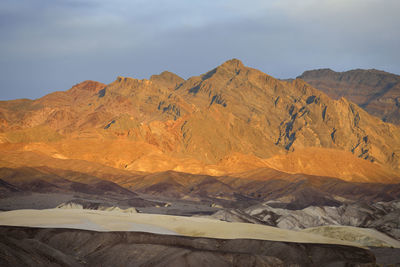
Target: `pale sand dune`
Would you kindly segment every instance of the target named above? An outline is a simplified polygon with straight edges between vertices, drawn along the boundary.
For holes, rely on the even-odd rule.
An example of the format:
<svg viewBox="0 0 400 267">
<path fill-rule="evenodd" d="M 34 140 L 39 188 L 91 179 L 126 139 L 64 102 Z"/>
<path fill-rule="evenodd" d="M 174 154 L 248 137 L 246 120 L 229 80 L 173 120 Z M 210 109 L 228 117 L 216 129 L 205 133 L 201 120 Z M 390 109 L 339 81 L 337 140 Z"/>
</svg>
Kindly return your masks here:
<svg viewBox="0 0 400 267">
<path fill-rule="evenodd" d="M 314 227 L 302 230 L 304 232 L 316 234 L 327 237 L 332 238 L 354 242 L 356 242 L 364 246 L 387 247 L 400 248 L 400 242 L 374 229 L 348 226 L 330 225 L 332 226 L 326 226 Z"/>
<path fill-rule="evenodd" d="M 308 233 L 294 231 L 261 225 L 241 223 L 231 223 L 204 218 L 161 215 L 151 214 L 128 214 L 115 211 L 107 211 L 72 209 L 68 210 L 62 209 L 50 209 L 46 210 L 19 210 L 4 212 L 0 213 L 0 225 L 17 226 L 71 228 L 101 231 L 141 231 L 154 233 L 171 234 L 176 234 L 185 236 L 202 237 L 229 239 L 255 239 L 292 242 L 309 243 L 340 244 L 354 246 L 360 246 L 359 244 Z"/>
</svg>

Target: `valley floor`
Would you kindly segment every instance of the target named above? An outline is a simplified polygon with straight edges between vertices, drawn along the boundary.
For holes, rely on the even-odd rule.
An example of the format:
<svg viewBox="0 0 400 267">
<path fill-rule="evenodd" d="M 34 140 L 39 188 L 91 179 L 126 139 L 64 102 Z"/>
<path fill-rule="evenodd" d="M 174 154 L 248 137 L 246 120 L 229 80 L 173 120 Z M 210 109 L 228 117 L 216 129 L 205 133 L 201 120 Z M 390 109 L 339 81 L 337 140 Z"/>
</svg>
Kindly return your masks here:
<svg viewBox="0 0 400 267">
<path fill-rule="evenodd" d="M 398 231 L 398 201 L 377 203 L 368 205 L 359 203 L 345 205 L 340 207 L 310 207 L 300 210 L 292 210 L 270 207 L 282 204 L 276 202 L 257 204 L 244 209 L 224 208 L 204 200 L 195 201 L 161 197 L 141 194 L 130 198 L 121 198 L 106 196 L 90 196 L 83 194 L 43 194 L 35 193 L 17 195 L 0 199 L 0 244 L 1 248 L 0 260 L 1 266 L 34 266 L 33 260 L 44 266 L 55 264 L 67 266 L 97 266 L 99 251 L 111 258 L 102 260 L 112 266 L 112 261 L 116 261 L 122 266 L 175 266 L 179 264 L 183 266 L 214 266 L 214 261 L 222 266 L 243 266 L 243 262 L 252 263 L 256 266 L 286 266 L 290 263 L 296 263 L 302 266 L 326 266 L 331 263 L 335 266 L 343 266 L 350 263 L 354 266 L 374 266 L 374 256 L 381 267 L 399 263 L 400 241 L 389 235 Z M 375 225 L 377 229 L 367 228 L 361 224 L 371 217 L 375 218 L 370 224 Z M 77 236 L 76 242 L 63 248 L 62 242 L 70 242 L 68 235 Z M 120 260 L 115 258 L 123 247 L 135 250 L 122 255 Z M 351 223 L 339 222 L 342 212 Z M 388 235 L 376 230 L 385 225 Z M 329 221 L 340 225 L 328 226 Z M 361 227 L 351 227 L 352 223 Z M 253 251 L 257 243 L 260 247 Z M 158 251 L 158 255 L 153 255 L 154 251 Z M 337 259 L 330 255 L 339 255 Z"/>
</svg>

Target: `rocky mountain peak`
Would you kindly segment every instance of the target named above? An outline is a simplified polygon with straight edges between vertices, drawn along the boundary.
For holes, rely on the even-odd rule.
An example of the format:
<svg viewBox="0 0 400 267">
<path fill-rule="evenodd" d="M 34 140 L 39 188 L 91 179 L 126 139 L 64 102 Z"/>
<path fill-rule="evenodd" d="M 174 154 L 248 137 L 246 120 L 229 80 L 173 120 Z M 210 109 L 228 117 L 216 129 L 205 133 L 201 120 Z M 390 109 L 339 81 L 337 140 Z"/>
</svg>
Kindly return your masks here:
<svg viewBox="0 0 400 267">
<path fill-rule="evenodd" d="M 221 67 L 226 67 L 228 68 L 232 67 L 237 68 L 243 68 L 245 67 L 243 63 L 238 59 L 235 58 L 228 60 L 221 65 Z"/>
<path fill-rule="evenodd" d="M 86 80 L 73 86 L 71 89 L 72 90 L 85 90 L 93 92 L 97 92 L 105 87 L 106 87 L 106 85 L 100 82 L 90 80 Z"/>
<path fill-rule="evenodd" d="M 229 79 L 233 76 L 239 74 L 242 70 L 247 68 L 240 60 L 236 59 L 232 59 L 225 62 L 219 66 L 208 72 L 200 76 L 202 80 L 206 80 L 216 76 L 220 79 Z"/>
<path fill-rule="evenodd" d="M 117 79 L 106 87 L 106 91 L 111 93 L 111 92 L 116 94 L 119 95 L 128 96 L 133 95 L 137 92 L 142 91 L 146 88 L 148 88 L 153 83 L 149 80 L 145 79 L 138 79 L 130 77 L 128 77 L 118 76 Z"/>
<path fill-rule="evenodd" d="M 305 77 L 312 77 L 329 76 L 334 75 L 336 72 L 329 68 L 320 68 L 322 69 L 310 70 L 304 71 L 301 75 L 296 78 L 298 78 L 302 79 Z M 305 80 L 307 80 L 306 78 Z"/>
<path fill-rule="evenodd" d="M 174 88 L 183 82 L 184 82 L 184 79 L 177 75 L 171 72 L 167 71 L 163 71 L 162 73 L 157 75 L 153 75 L 150 77 L 150 81 L 153 82 L 158 85 L 161 86 L 168 87 L 166 88 L 172 89 Z"/>
<path fill-rule="evenodd" d="M 240 60 L 236 59 L 232 59 L 225 62 L 218 67 L 217 66 L 217 70 L 224 70 L 224 71 L 236 74 L 239 74 L 242 70 L 247 68 Z"/>
</svg>

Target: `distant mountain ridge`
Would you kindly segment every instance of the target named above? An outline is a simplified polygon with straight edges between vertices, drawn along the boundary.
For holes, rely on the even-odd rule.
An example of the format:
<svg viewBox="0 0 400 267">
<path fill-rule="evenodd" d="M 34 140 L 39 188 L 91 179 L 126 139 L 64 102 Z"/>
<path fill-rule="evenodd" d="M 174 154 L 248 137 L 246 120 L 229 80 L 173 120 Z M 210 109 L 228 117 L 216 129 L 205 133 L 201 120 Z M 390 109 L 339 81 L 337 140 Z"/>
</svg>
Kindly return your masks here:
<svg viewBox="0 0 400 267">
<path fill-rule="evenodd" d="M 344 97 L 359 105 L 371 114 L 380 118 L 384 121 L 400 124 L 400 76 L 390 73 L 374 69 L 365 70 L 363 69 L 357 69 L 344 72 L 336 72 L 330 69 L 320 69 L 307 71 L 297 77 L 304 80 L 316 88 L 324 92 L 334 99 L 338 99 Z"/>
<path fill-rule="evenodd" d="M 149 80 L 120 77 L 108 85 L 90 81 L 79 84 L 64 92 L 56 92 L 36 100 L 17 100 L 0 102 L 0 151 L 35 151 L 54 158 L 84 160 L 130 171 L 154 172 L 172 170 L 183 172 L 221 175 L 265 167 L 276 168 L 281 171 L 309 173 L 310 169 L 320 164 L 319 158 L 346 151 L 351 155 L 339 165 L 326 161 L 327 167 L 312 175 L 331 176 L 332 170 L 346 169 L 347 173 L 339 173 L 334 177 L 350 180 L 357 177 L 360 167 L 356 157 L 366 159 L 370 169 L 382 169 L 382 172 L 369 174 L 370 178 L 363 176 L 363 181 L 396 178 L 400 169 L 400 128 L 396 125 L 385 123 L 370 115 L 361 108 L 344 98 L 335 101 L 299 78 L 290 82 L 280 81 L 258 70 L 247 67 L 239 60 L 233 58 L 205 74 L 185 80 L 170 72 L 153 75 Z M 293 151 L 297 152 L 312 147 L 318 147 L 307 166 L 300 164 L 303 155 L 298 153 L 296 161 L 290 156 Z M 288 170 L 285 164 L 289 159 L 293 163 Z M 330 170 L 329 174 L 323 170 Z"/>
</svg>

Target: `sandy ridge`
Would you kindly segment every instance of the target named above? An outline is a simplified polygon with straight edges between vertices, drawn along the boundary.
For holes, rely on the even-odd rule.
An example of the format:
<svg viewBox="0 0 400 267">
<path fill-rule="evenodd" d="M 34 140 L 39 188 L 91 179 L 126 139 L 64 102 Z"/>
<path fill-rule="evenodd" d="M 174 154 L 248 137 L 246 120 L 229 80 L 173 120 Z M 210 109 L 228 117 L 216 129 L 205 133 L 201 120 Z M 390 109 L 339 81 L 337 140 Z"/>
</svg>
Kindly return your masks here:
<svg viewBox="0 0 400 267">
<path fill-rule="evenodd" d="M 231 223 L 204 218 L 149 214 L 128 214 L 115 211 L 82 210 L 76 209 L 65 210 L 63 209 L 48 209 L 46 210 L 17 210 L 4 212 L 0 213 L 0 225 L 36 227 L 69 228 L 100 231 L 138 231 L 163 234 L 174 234 L 186 236 L 231 239 L 254 239 L 275 241 L 309 243 L 336 244 L 361 247 L 355 243 L 321 236 L 313 234 L 282 229 L 268 226 L 242 223 Z"/>
</svg>

